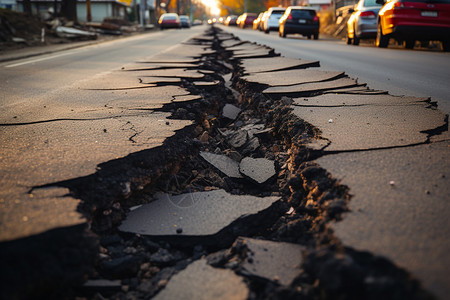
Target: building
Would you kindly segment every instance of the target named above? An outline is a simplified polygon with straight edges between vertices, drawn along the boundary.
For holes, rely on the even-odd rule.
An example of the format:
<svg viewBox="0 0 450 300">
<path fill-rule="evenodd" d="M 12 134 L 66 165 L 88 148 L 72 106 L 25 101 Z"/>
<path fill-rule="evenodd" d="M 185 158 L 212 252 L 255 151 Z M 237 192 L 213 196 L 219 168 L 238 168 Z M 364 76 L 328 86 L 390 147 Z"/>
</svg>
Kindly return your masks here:
<svg viewBox="0 0 450 300">
<path fill-rule="evenodd" d="M 108 17 L 119 18 L 126 18 L 126 10 L 129 5 L 125 2 L 121 2 L 117 0 L 90 0 L 91 6 L 91 10 L 92 22 L 102 22 L 104 18 Z M 49 10 L 53 11 L 56 3 L 57 10 L 59 10 L 61 6 L 61 0 L 31 0 L 33 14 L 39 15 L 44 19 L 49 16 Z M 79 22 L 86 22 L 87 20 L 86 0 L 77 0 L 77 18 Z M 17 9 L 19 12 L 23 12 L 23 0 L 17 0 Z M 12 1 L 10 0 L 0 0 L 1 1 Z"/>
<path fill-rule="evenodd" d="M 2 8 L 12 10 L 16 10 L 16 0 L 0 0 L 0 8 Z"/>
</svg>

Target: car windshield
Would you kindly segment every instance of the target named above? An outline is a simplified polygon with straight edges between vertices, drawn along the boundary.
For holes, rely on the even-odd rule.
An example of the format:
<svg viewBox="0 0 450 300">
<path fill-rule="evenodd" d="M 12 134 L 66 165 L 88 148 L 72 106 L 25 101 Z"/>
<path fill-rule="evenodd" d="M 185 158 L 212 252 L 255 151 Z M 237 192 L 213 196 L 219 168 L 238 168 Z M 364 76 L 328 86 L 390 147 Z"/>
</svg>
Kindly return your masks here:
<svg viewBox="0 0 450 300">
<path fill-rule="evenodd" d="M 293 10 L 291 11 L 291 15 L 296 18 L 303 18 L 308 17 L 315 16 L 315 13 L 316 14 L 314 10 L 307 10 L 304 9 L 300 10 Z"/>
<path fill-rule="evenodd" d="M 365 0 L 364 3 L 363 7 L 364 6 L 365 7 L 378 6 L 382 6 L 382 4 L 380 4 L 376 3 L 376 0 Z"/>
<path fill-rule="evenodd" d="M 283 10 L 275 10 L 270 14 L 275 15 L 283 15 L 285 11 Z"/>
<path fill-rule="evenodd" d="M 178 18 L 174 15 L 166 15 L 162 18 L 165 20 L 174 20 Z"/>
</svg>

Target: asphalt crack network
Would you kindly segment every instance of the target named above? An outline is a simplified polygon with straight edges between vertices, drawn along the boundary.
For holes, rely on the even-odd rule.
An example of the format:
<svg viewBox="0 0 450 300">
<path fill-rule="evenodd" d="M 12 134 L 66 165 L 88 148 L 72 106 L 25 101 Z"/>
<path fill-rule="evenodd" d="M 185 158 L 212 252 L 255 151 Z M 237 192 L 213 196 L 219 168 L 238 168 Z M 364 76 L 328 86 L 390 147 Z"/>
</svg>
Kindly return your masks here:
<svg viewBox="0 0 450 300">
<path fill-rule="evenodd" d="M 238 299 L 433 299 L 410 274 L 384 258 L 343 245 L 330 228 L 330 223 L 342 220 L 352 198 L 349 189 L 316 163 L 314 159 L 332 153 L 324 150 L 333 142 L 321 136 L 321 131 L 292 113 L 292 98 L 264 94 L 267 85 L 242 82 L 241 60 L 280 57 L 272 49 L 242 41 L 212 26 L 205 33 L 186 43 L 215 51 L 197 56 L 194 63 L 201 69 L 208 70 L 202 81 L 219 82 L 212 88 L 196 84 L 196 78 L 185 77 L 175 86 L 182 86 L 193 95 L 201 95 L 200 99 L 168 103 L 153 112 L 171 112 L 171 118 L 194 121 L 193 125 L 185 127 L 166 139 L 162 146 L 142 151 L 99 165 L 96 173 L 89 176 L 50 184 L 69 188 L 74 197 L 82 200 L 79 209 L 86 217 L 92 230 L 98 237 L 95 254 L 96 262 L 88 274 L 89 280 L 83 285 L 63 285 L 68 288 L 58 293 L 65 297 L 84 297 L 90 299 L 135 299 L 166 298 L 181 291 L 190 295 L 214 295 L 215 289 L 232 282 Z M 224 224 L 218 232 L 206 233 L 208 216 L 202 228 L 190 228 L 189 217 L 195 220 L 205 218 L 205 212 L 199 211 L 199 215 L 180 215 L 190 210 L 185 207 L 199 205 L 209 199 L 210 195 L 218 195 L 231 203 L 235 197 L 249 197 L 267 201 L 266 205 Z M 140 233 L 131 226 L 124 229 L 125 220 L 135 211 L 137 215 L 148 204 L 160 207 L 155 213 L 164 220 L 164 206 L 176 207 L 177 216 L 170 211 L 171 224 L 155 233 Z M 330 92 L 359 94 L 383 94 L 377 90 L 348 90 L 364 86 L 356 83 L 342 87 L 286 94 L 307 97 Z M 218 220 L 234 208 L 218 206 L 211 214 Z M 263 161 L 250 172 L 245 172 L 244 159 Z M 140 133 L 128 122 L 121 128 L 131 132 L 130 142 Z M 324 147 L 314 150 L 307 145 L 318 138 L 328 144 Z M 199 154 L 206 152 L 221 161 L 211 163 Z M 222 168 L 222 159 L 235 169 L 227 175 Z M 261 184 L 253 174 L 265 173 L 273 169 Z M 225 116 L 224 105 L 232 105 L 232 116 Z M 277 261 L 263 253 L 272 248 Z M 445 130 L 445 125 L 429 132 L 434 135 Z M 199 278 L 207 279 L 210 284 L 198 285 Z M 318 62 L 311 62 L 306 67 L 318 67 Z M 172 84 L 161 79 L 164 85 Z"/>
</svg>

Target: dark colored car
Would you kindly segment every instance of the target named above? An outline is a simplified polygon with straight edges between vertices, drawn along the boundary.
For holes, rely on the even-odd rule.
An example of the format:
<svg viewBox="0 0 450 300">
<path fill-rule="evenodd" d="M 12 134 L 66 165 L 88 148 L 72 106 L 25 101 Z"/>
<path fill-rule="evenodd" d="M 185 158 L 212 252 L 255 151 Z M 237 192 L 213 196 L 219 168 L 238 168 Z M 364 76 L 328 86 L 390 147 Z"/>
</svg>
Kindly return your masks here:
<svg viewBox="0 0 450 300">
<path fill-rule="evenodd" d="M 315 10 L 311 8 L 304 7 L 298 6 L 291 6 L 286 9 L 284 14 L 279 21 L 279 36 L 284 37 L 288 34 L 292 34 L 297 33 L 307 37 L 310 40 L 312 36 L 316 41 L 319 37 L 319 32 L 320 22 Z"/>
<path fill-rule="evenodd" d="M 241 19 L 239 23 L 240 28 L 244 29 L 246 27 L 253 27 L 253 21 L 257 18 L 257 14 L 255 13 L 243 13 L 245 14 L 241 15 Z"/>
<path fill-rule="evenodd" d="M 390 38 L 396 39 L 398 43 L 402 44 L 407 48 L 412 49 L 416 41 L 420 41 L 423 43 L 427 41 L 442 41 L 443 51 L 450 52 L 450 0 L 389 0 L 384 5 L 379 12 L 377 26 L 376 46 L 383 48 L 388 47 Z M 384 0 L 377 0 L 378 3 L 384 3 Z"/>
<path fill-rule="evenodd" d="M 181 28 L 181 22 L 179 17 L 178 14 L 174 13 L 164 13 L 166 14 L 162 14 L 158 22 L 161 30 L 169 28 Z"/>
<path fill-rule="evenodd" d="M 350 10 L 351 14 L 352 13 L 347 23 L 347 44 L 359 45 L 360 39 L 366 39 L 375 38 L 377 33 L 377 16 L 380 9 L 382 5 L 377 3 L 376 4 L 376 0 L 360 0 L 354 9 Z"/>
<path fill-rule="evenodd" d="M 235 15 L 231 15 L 227 17 L 224 23 L 224 25 L 229 26 L 235 26 L 237 25 L 236 22 L 238 18 L 239 17 Z"/>
</svg>

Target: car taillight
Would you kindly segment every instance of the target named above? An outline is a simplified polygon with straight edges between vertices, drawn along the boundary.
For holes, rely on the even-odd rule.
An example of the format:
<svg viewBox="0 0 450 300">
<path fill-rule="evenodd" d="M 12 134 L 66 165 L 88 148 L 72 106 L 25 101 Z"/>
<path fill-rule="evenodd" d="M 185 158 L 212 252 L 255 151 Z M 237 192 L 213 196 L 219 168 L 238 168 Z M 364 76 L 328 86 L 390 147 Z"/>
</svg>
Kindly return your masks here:
<svg viewBox="0 0 450 300">
<path fill-rule="evenodd" d="M 395 2 L 394 5 L 394 9 L 404 8 L 405 6 L 403 2 Z"/>
<path fill-rule="evenodd" d="M 288 20 L 292 20 L 293 18 L 291 14 L 290 13 L 287 17 Z"/>
<path fill-rule="evenodd" d="M 370 11 L 360 12 L 360 17 L 364 19 L 372 19 L 376 18 L 376 16 L 374 12 Z"/>
<path fill-rule="evenodd" d="M 319 21 L 319 17 L 318 16 L 314 16 L 313 21 L 315 22 Z"/>
</svg>

